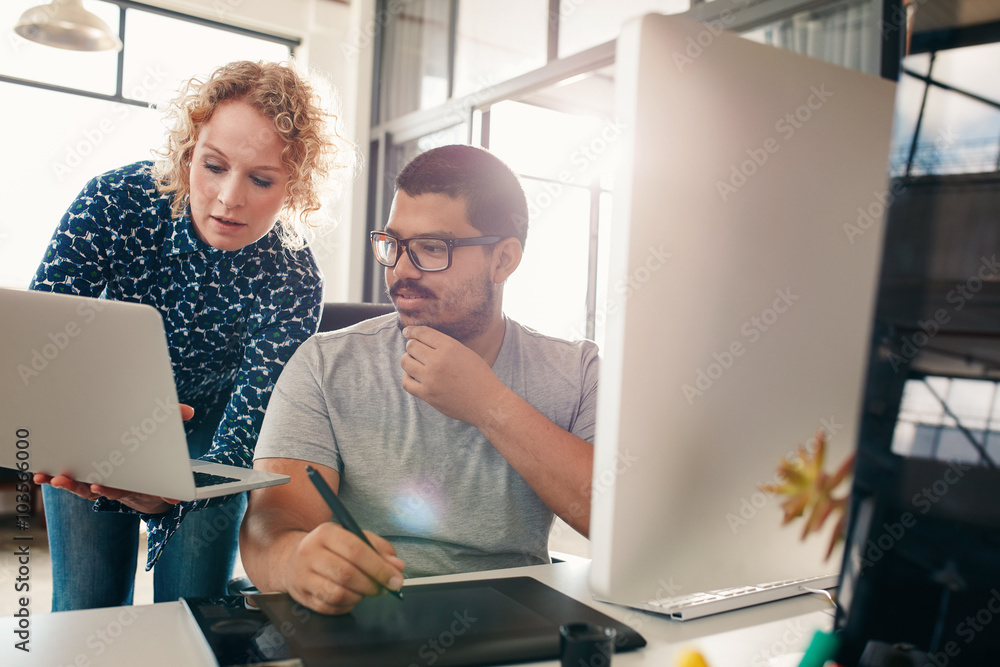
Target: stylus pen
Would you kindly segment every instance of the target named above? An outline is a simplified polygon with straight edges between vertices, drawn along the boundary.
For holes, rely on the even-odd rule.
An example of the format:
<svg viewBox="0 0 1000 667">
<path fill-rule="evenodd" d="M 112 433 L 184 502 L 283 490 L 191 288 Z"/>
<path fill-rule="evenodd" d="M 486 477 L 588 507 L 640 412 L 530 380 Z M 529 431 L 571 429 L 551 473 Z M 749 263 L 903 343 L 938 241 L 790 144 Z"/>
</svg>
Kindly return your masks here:
<svg viewBox="0 0 1000 667">
<path fill-rule="evenodd" d="M 362 530 L 339 499 L 333 492 L 319 473 L 307 464 L 306 471 L 308 476 L 332 512 L 334 517 L 347 530 L 357 536 L 377 553 L 379 553 L 366 537 Z M 383 586 L 390 593 L 402 601 L 403 597 L 400 590 L 393 590 Z"/>
</svg>

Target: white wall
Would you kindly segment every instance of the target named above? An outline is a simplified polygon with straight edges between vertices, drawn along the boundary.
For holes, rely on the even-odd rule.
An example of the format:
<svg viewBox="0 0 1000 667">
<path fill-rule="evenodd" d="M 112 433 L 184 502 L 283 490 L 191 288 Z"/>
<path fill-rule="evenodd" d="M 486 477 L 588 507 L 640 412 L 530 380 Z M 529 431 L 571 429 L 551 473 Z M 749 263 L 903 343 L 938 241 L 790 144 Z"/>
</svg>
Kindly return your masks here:
<svg viewBox="0 0 1000 667">
<path fill-rule="evenodd" d="M 345 134 L 358 145 L 361 155 L 366 155 L 369 136 L 374 35 L 375 0 L 154 0 L 152 5 L 237 26 L 300 39 L 303 45 L 297 50 L 300 61 L 328 77 L 339 93 Z M 357 301 L 361 300 L 363 261 L 367 248 L 364 236 L 367 165 L 363 161 L 356 177 L 346 192 L 338 212 L 338 225 L 315 242 L 314 250 L 326 277 L 326 301 Z"/>
</svg>

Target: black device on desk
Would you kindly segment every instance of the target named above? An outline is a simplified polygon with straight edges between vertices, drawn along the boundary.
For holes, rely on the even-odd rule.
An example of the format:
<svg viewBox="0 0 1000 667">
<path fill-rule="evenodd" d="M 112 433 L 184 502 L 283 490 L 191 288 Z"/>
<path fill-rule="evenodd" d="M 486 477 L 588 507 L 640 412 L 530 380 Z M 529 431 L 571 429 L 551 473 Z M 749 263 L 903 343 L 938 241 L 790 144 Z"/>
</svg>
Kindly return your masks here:
<svg viewBox="0 0 1000 667">
<path fill-rule="evenodd" d="M 558 659 L 560 654 L 560 626 L 572 623 L 588 623 L 616 629 L 615 652 L 629 651 L 646 645 L 646 641 L 634 630 L 528 576 L 459 582 L 407 586 L 405 605 L 388 595 L 366 598 L 348 614 L 336 616 L 323 615 L 304 608 L 285 594 L 267 594 L 254 597 L 270 626 L 279 632 L 292 656 L 300 659 L 308 667 L 337 667 L 360 664 L 368 667 L 408 665 L 467 666 Z M 258 636 L 264 637 L 262 623 Z"/>
<path fill-rule="evenodd" d="M 902 457 L 884 450 L 885 435 L 879 439 L 875 422 L 867 438 L 863 432 L 856 465 L 850 521 L 840 587 L 840 603 L 836 625 L 842 639 L 838 663 L 852 666 L 913 665 L 917 667 L 978 667 L 1000 663 L 1000 471 L 986 465 Z M 891 647 L 911 647 L 892 663 L 879 657 Z"/>
<path fill-rule="evenodd" d="M 220 667 L 284 665 L 291 655 L 280 629 L 272 623 L 260 610 L 247 607 L 244 596 L 232 595 L 219 598 L 182 598 L 182 602 L 188 610 L 206 639 Z"/>
<path fill-rule="evenodd" d="M 920 667 L 980 667 L 1000 665 L 1000 473 L 995 424 L 964 422 L 979 415 L 962 405 L 949 406 L 951 396 L 933 389 L 934 384 L 971 391 L 973 384 L 985 389 L 985 405 L 993 405 L 997 385 L 996 360 L 1000 358 L 1000 286 L 995 269 L 995 207 L 978 205 L 996 188 L 963 188 L 963 202 L 941 178 L 899 178 L 890 188 L 896 195 L 888 211 L 885 243 L 862 413 L 836 625 L 842 641 L 837 663 L 850 666 L 914 665 Z M 921 409 L 901 420 L 908 391 L 927 398 Z M 974 297 L 957 299 L 966 283 L 978 286 Z M 923 420 L 932 406 L 941 418 Z"/>
</svg>

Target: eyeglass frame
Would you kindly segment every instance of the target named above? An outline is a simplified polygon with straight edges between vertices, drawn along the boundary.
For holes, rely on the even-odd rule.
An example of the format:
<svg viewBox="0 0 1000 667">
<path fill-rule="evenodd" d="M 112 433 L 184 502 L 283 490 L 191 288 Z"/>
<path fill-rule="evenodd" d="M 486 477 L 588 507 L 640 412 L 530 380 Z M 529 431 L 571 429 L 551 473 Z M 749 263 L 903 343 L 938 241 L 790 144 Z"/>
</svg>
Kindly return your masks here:
<svg viewBox="0 0 1000 667">
<path fill-rule="evenodd" d="M 487 236 L 460 238 L 445 238 L 430 236 L 419 236 L 402 239 L 382 230 L 375 230 L 370 232 L 370 240 L 373 253 L 377 262 L 382 266 L 388 268 L 395 268 L 403 254 L 400 249 L 404 249 L 414 267 L 422 272 L 439 272 L 449 269 L 452 263 L 453 251 L 455 247 L 481 246 L 495 244 L 507 238 L 502 236 Z M 445 244 L 447 248 L 447 263 L 443 268 L 430 269 L 422 269 L 408 243 L 415 240 L 422 240 L 439 241 Z M 379 254 L 375 249 L 376 237 L 384 237 L 390 237 L 395 241 L 397 248 L 395 261 L 391 265 L 383 263 L 379 258 Z"/>
</svg>

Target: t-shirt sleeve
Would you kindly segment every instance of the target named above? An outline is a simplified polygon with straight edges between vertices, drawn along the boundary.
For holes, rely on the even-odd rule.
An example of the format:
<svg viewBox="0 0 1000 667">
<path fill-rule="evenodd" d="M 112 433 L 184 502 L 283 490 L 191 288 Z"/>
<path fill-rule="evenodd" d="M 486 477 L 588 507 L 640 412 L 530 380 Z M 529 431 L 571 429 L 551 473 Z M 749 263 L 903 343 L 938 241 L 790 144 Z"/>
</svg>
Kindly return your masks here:
<svg viewBox="0 0 1000 667">
<path fill-rule="evenodd" d="M 596 427 L 597 401 L 599 374 L 599 358 L 597 346 L 591 343 L 584 343 L 583 352 L 581 358 L 581 388 L 579 412 L 570 430 L 573 434 L 591 443 L 594 442 Z"/>
<path fill-rule="evenodd" d="M 298 349 L 285 367 L 274 388 L 262 425 L 253 459 L 272 458 L 289 458 L 327 466 L 343 474 L 343 466 L 330 415 L 329 404 L 324 388 L 324 359 L 318 339 L 315 335 Z"/>
</svg>

